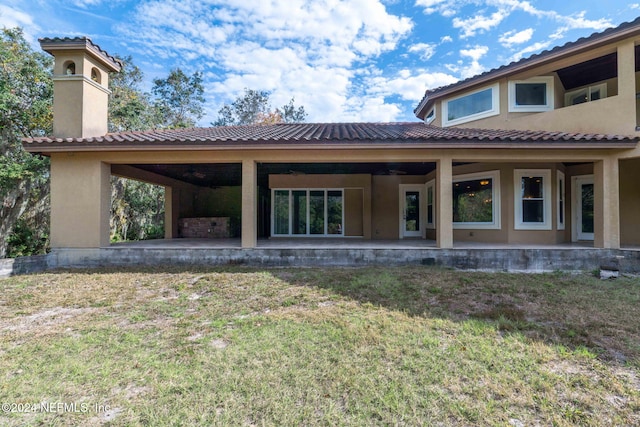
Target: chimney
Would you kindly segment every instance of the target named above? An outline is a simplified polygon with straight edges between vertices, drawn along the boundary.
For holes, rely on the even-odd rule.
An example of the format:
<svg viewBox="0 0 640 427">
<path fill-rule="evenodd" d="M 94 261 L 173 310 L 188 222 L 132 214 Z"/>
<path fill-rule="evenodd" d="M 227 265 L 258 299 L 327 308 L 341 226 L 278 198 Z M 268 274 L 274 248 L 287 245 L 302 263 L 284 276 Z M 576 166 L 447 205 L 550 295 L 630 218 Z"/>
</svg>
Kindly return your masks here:
<svg viewBox="0 0 640 427">
<path fill-rule="evenodd" d="M 119 72 L 122 65 L 118 60 L 108 54 L 86 37 L 76 38 L 44 38 L 39 40 L 42 49 L 55 57 L 54 71 L 53 136 L 63 138 L 84 138 L 102 136 L 108 132 L 108 98 L 111 92 L 108 88 L 109 72 Z"/>
</svg>

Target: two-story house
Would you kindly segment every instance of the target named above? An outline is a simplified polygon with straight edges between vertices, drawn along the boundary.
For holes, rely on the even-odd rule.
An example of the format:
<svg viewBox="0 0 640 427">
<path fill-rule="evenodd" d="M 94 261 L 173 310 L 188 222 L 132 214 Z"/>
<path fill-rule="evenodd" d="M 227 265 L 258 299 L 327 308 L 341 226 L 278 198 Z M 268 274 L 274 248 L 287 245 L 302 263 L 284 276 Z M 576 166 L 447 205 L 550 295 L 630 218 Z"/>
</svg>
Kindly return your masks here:
<svg viewBox="0 0 640 427">
<path fill-rule="evenodd" d="M 185 220 L 200 219 L 237 223 L 238 248 L 258 248 L 262 238 L 298 239 L 302 237 L 361 241 L 415 239 L 438 248 L 501 244 L 517 247 L 578 243 L 600 249 L 640 245 L 640 164 L 638 99 L 640 19 L 624 24 L 451 85 L 428 91 L 415 111 L 420 123 L 354 123 L 286 124 L 115 133 L 107 134 L 108 73 L 120 70 L 119 63 L 87 38 L 41 39 L 41 47 L 54 56 L 54 136 L 24 140 L 25 150 L 51 156 L 51 244 L 55 254 L 87 253 L 109 247 L 110 176 L 117 175 L 165 186 L 165 236 L 168 242 L 184 235 Z"/>
</svg>

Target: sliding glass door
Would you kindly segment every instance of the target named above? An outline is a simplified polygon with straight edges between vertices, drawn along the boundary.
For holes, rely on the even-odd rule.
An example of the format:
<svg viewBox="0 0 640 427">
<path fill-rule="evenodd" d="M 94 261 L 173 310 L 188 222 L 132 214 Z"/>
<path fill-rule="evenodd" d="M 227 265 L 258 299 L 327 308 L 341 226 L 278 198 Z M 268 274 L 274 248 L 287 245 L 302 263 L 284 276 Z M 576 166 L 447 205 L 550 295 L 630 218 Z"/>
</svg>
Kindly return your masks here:
<svg viewBox="0 0 640 427">
<path fill-rule="evenodd" d="M 342 236 L 344 226 L 343 189 L 273 189 L 272 194 L 272 236 Z"/>
</svg>

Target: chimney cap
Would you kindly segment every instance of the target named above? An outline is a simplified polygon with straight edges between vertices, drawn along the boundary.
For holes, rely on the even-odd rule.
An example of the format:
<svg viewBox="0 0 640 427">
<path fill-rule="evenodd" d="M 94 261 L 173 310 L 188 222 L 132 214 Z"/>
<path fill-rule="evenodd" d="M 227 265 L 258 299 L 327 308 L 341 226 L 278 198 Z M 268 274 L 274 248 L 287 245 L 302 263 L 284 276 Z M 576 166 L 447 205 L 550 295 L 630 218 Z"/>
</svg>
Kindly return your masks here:
<svg viewBox="0 0 640 427">
<path fill-rule="evenodd" d="M 71 38 L 67 37 L 63 38 L 55 37 L 57 38 L 40 38 L 38 40 L 42 49 L 55 57 L 54 51 L 67 50 L 84 50 L 90 54 L 108 68 L 109 71 L 119 72 L 121 69 L 123 64 L 120 60 L 110 55 L 96 44 L 92 42 L 90 38 L 86 37 L 77 37 Z"/>
</svg>

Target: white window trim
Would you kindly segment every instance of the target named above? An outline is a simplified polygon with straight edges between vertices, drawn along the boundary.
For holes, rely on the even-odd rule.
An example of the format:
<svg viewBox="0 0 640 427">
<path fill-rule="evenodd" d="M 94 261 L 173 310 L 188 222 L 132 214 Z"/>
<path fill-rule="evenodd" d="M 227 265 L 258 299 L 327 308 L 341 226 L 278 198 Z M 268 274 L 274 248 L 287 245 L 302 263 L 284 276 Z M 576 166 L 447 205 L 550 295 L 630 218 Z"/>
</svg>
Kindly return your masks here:
<svg viewBox="0 0 640 427">
<path fill-rule="evenodd" d="M 425 203 L 426 207 L 425 214 L 425 227 L 428 229 L 436 229 L 436 203 L 435 184 L 435 180 L 431 180 L 425 184 Z M 430 189 L 432 192 L 432 222 L 428 222 L 429 193 Z"/>
<path fill-rule="evenodd" d="M 490 179 L 493 181 L 492 186 L 492 204 L 493 222 L 453 222 L 453 229 L 501 229 L 501 211 L 500 188 L 500 173 L 499 169 L 494 171 L 491 171 L 453 176 L 452 186 L 457 182 L 472 180 Z"/>
<path fill-rule="evenodd" d="M 484 87 L 476 90 L 470 91 L 458 96 L 444 100 L 442 103 L 442 119 L 443 127 L 451 126 L 497 115 L 500 113 L 500 107 L 499 84 L 496 84 Z M 487 90 L 488 89 L 492 89 L 492 109 L 453 120 L 448 120 L 448 103 L 474 94 L 480 92 Z"/>
<path fill-rule="evenodd" d="M 572 95 L 584 90 L 587 90 L 588 99 L 585 103 L 591 102 L 591 91 L 598 89 L 601 91 L 601 99 L 607 98 L 607 82 L 604 83 L 596 84 L 582 87 L 565 93 L 565 97 L 564 99 L 565 103 L 565 107 L 572 107 L 569 101 Z M 580 103 L 575 105 L 581 105 Z"/>
<path fill-rule="evenodd" d="M 514 80 L 508 82 L 508 97 L 509 103 L 508 112 L 539 112 L 550 111 L 554 109 L 554 78 L 551 76 L 542 76 L 524 80 Z M 522 84 L 525 83 L 546 83 L 546 94 L 547 104 L 543 105 L 525 105 L 521 106 L 516 104 L 516 84 Z"/>
<path fill-rule="evenodd" d="M 271 236 L 278 237 L 302 237 L 307 238 L 320 237 L 324 238 L 329 237 L 344 237 L 345 223 L 345 188 L 271 188 Z M 324 215 L 325 219 L 324 228 L 324 234 L 310 234 L 310 211 L 309 207 L 310 201 L 310 191 L 324 191 Z M 293 191 L 307 191 L 306 223 L 307 229 L 307 234 L 292 234 L 293 224 L 293 218 L 292 203 Z M 327 226 L 328 206 L 327 200 L 329 191 L 340 191 L 342 194 L 342 203 L 341 234 L 328 234 Z M 275 234 L 275 191 L 289 191 L 289 212 L 288 224 L 289 233 L 285 234 Z"/>
<path fill-rule="evenodd" d="M 551 170 L 547 169 L 516 169 L 514 172 L 514 193 L 515 215 L 514 228 L 517 230 L 552 230 L 551 189 Z M 522 221 L 522 190 L 521 181 L 523 177 L 529 177 L 531 176 L 539 176 L 543 178 L 543 206 L 544 222 L 540 223 L 526 223 Z"/>
<path fill-rule="evenodd" d="M 557 173 L 556 188 L 557 186 L 557 230 L 565 230 L 566 224 L 566 206 L 567 202 L 566 197 L 566 190 L 565 192 L 566 184 L 565 176 L 564 172 L 558 170 Z"/>
<path fill-rule="evenodd" d="M 426 125 L 427 124 L 431 124 L 436 118 L 436 109 L 435 104 L 433 107 L 425 117 L 424 121 Z M 433 116 L 429 117 L 431 113 L 432 115 Z"/>
</svg>

